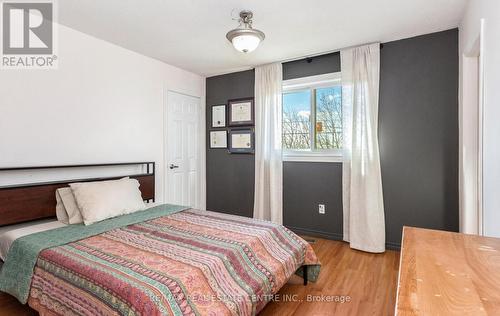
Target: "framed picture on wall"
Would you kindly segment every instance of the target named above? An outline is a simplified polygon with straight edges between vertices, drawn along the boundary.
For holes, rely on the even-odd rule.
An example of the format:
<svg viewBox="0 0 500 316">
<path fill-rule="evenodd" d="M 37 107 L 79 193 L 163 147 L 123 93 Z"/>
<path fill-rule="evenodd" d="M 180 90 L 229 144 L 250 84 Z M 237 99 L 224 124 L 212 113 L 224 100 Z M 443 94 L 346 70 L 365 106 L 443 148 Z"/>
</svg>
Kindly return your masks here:
<svg viewBox="0 0 500 316">
<path fill-rule="evenodd" d="M 212 113 L 211 111 L 212 117 L 212 128 L 225 127 L 226 125 L 226 106 L 225 104 L 223 105 L 216 105 L 212 106 Z"/>
<path fill-rule="evenodd" d="M 210 148 L 227 148 L 227 132 L 226 130 L 223 130 L 219 131 L 210 131 Z"/>
<path fill-rule="evenodd" d="M 254 125 L 254 98 L 246 98 L 244 99 L 236 99 L 228 101 L 228 116 L 229 126 L 237 126 Z"/>
<path fill-rule="evenodd" d="M 249 129 L 231 129 L 229 132 L 229 153 L 253 154 L 255 146 L 254 145 L 254 133 L 253 129 L 247 128 Z"/>
</svg>

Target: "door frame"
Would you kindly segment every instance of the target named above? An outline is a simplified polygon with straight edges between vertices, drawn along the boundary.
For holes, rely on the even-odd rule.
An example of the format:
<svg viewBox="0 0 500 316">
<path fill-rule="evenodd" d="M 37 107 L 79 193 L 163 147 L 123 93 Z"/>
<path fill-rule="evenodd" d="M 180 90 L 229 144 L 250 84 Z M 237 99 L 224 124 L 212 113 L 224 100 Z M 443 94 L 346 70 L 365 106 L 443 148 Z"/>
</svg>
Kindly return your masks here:
<svg viewBox="0 0 500 316">
<path fill-rule="evenodd" d="M 200 149 L 198 152 L 198 161 L 199 179 L 200 183 L 199 188 L 198 197 L 194 207 L 201 209 L 206 209 L 206 126 L 206 110 L 205 101 L 203 97 L 171 89 L 165 88 L 164 93 L 163 120 L 163 173 L 162 171 L 163 194 L 165 202 L 168 197 L 168 183 L 167 178 L 169 174 L 168 169 L 168 161 L 167 150 L 169 143 L 167 132 L 168 132 L 167 126 L 169 109 L 169 93 L 176 93 L 182 95 L 199 99 L 199 124 L 198 145 Z"/>
<path fill-rule="evenodd" d="M 459 159 L 460 165 L 459 177 L 460 189 L 460 231 L 466 233 L 473 234 L 484 235 L 483 194 L 483 132 L 484 110 L 484 19 L 480 20 L 480 31 L 476 39 L 472 45 L 466 49 L 462 56 L 462 90 L 460 112 L 460 155 Z M 475 166 L 475 177 L 473 185 L 473 193 L 469 192 L 464 192 L 465 185 L 464 172 L 466 166 L 463 159 L 462 125 L 463 119 L 463 107 L 477 107 L 477 119 L 474 128 L 477 133 L 474 146 L 476 150 L 474 162 Z M 475 202 L 475 209 L 466 209 L 464 203 L 466 194 L 471 195 Z M 475 223 L 470 223 L 471 216 L 475 219 Z M 476 78 L 476 80 L 467 80 L 472 77 Z M 473 211 L 476 214 L 468 214 Z M 471 94 L 474 98 L 470 98 Z"/>
</svg>

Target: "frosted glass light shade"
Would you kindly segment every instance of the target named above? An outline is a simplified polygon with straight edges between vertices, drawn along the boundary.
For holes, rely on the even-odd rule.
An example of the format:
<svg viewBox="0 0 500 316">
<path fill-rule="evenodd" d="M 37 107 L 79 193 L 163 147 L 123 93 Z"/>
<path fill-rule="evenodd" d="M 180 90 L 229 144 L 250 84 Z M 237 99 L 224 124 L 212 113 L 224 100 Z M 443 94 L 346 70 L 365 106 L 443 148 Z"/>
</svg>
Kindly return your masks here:
<svg viewBox="0 0 500 316">
<path fill-rule="evenodd" d="M 235 49 L 241 52 L 248 53 L 253 51 L 257 48 L 261 41 L 261 39 L 257 36 L 253 34 L 245 34 L 243 35 L 236 36 L 232 39 L 232 43 Z"/>
</svg>

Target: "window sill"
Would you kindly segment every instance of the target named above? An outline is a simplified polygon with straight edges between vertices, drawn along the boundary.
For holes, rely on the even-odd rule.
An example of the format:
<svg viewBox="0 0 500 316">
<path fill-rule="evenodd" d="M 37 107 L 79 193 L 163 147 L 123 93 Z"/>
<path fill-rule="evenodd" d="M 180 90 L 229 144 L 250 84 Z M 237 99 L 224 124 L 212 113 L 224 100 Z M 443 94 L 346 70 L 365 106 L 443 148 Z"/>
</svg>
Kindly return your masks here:
<svg viewBox="0 0 500 316">
<path fill-rule="evenodd" d="M 283 161 L 288 162 L 329 162 L 342 163 L 343 159 L 342 155 L 337 154 L 319 153 L 283 153 Z"/>
</svg>

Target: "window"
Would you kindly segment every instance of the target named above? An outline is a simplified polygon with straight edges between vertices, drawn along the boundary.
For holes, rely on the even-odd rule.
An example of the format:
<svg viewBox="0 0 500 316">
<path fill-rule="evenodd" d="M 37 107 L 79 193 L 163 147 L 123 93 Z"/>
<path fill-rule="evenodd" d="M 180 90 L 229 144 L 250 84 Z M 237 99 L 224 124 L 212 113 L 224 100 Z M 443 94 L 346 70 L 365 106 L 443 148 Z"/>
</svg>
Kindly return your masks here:
<svg viewBox="0 0 500 316">
<path fill-rule="evenodd" d="M 293 161 L 340 161 L 342 146 L 342 101 L 340 73 L 322 75 L 284 81 L 283 88 L 283 105 L 282 140 L 284 156 L 284 160 Z"/>
</svg>

